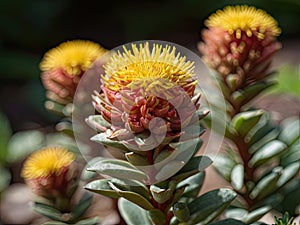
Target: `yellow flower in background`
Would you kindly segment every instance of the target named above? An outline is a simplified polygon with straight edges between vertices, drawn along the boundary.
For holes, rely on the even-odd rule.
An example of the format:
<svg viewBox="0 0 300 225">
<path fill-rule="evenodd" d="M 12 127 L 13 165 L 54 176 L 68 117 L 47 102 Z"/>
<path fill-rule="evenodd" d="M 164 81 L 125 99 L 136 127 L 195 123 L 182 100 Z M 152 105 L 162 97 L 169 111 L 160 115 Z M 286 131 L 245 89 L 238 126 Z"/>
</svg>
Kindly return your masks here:
<svg viewBox="0 0 300 225">
<path fill-rule="evenodd" d="M 281 32 L 281 31 L 276 20 L 264 11 L 260 9 L 256 9 L 255 7 L 243 5 L 238 5 L 236 6 L 228 6 L 223 9 L 225 10 L 219 10 L 208 18 L 204 24 L 208 27 L 220 27 L 227 31 L 231 34 L 235 33 L 237 39 L 241 39 L 241 33 L 245 32 L 248 37 L 250 37 L 255 34 L 259 39 L 263 39 L 265 33 L 269 33 L 269 35 L 278 36 Z"/>
<path fill-rule="evenodd" d="M 44 56 L 40 64 L 41 71 L 48 71 L 54 69 L 61 68 L 67 75 L 72 76 L 80 75 L 82 72 L 86 71 L 97 58 L 107 52 L 106 50 L 96 43 L 90 41 L 80 40 L 76 40 L 72 41 L 69 41 L 62 43 L 58 46 L 48 51 Z"/>
<path fill-rule="evenodd" d="M 51 199 L 60 196 L 64 196 L 66 197 L 72 195 L 72 190 L 76 182 L 77 173 L 76 169 L 72 164 L 75 160 L 75 156 L 73 153 L 62 147 L 46 147 L 31 154 L 27 159 L 24 164 L 22 169 L 21 174 L 25 181 L 33 191 L 37 195 Z"/>
<path fill-rule="evenodd" d="M 44 56 L 40 64 L 40 68 L 42 72 L 41 76 L 44 87 L 48 90 L 47 95 L 49 99 L 60 104 L 64 105 L 73 101 L 74 95 L 79 82 L 84 73 L 90 68 L 97 59 L 105 54 L 108 51 L 102 47 L 98 44 L 90 41 L 82 40 L 75 40 L 62 43 L 56 47 L 48 51 Z"/>
<path fill-rule="evenodd" d="M 270 66 L 274 53 L 278 51 L 281 47 L 280 43 L 276 41 L 276 38 L 281 32 L 275 19 L 265 12 L 252 6 L 243 5 L 227 6 L 223 10 L 219 10 L 208 18 L 204 24 L 209 28 L 202 31 L 202 41 L 199 45 L 199 49 L 203 56 L 203 60 L 207 63 L 207 65 L 214 69 L 224 77 L 231 74 L 236 81 L 236 88 L 240 88 L 251 83 L 265 78 L 270 74 L 268 70 Z"/>
<path fill-rule="evenodd" d="M 47 177 L 51 175 L 60 175 L 62 168 L 68 167 L 75 159 L 75 155 L 71 152 L 64 148 L 60 147 L 50 147 L 38 151 L 34 153 L 28 158 L 24 164 L 22 172 L 22 177 L 25 179 L 31 179 L 43 177 Z"/>
</svg>

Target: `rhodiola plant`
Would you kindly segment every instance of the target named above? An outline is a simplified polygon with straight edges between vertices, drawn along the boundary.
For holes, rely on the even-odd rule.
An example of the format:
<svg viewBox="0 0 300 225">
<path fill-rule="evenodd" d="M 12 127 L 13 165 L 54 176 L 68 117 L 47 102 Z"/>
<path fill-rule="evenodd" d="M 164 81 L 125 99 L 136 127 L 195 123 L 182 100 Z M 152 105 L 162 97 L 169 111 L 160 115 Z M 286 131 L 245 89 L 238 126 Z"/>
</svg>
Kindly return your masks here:
<svg viewBox="0 0 300 225">
<path fill-rule="evenodd" d="M 277 24 L 276 20 L 264 11 L 253 7 L 245 6 L 230 6 L 218 11 L 207 19 L 205 24 L 209 28 L 202 31 L 203 42 L 199 46 L 203 59 L 213 70 L 225 100 L 226 110 L 221 126 L 225 127 L 226 147 L 226 153 L 218 156 L 215 161 L 214 166 L 221 176 L 228 181 L 239 195 L 236 202 L 227 212 L 227 216 L 241 219 L 248 224 L 255 222 L 273 208 L 277 207 L 289 191 L 291 181 L 299 174 L 300 158 L 298 153 L 300 136 L 299 119 L 290 119 L 284 123 L 278 125 L 272 120 L 270 112 L 254 107 L 251 101 L 269 87 L 275 84 L 272 78 L 275 74 L 271 69 L 271 64 L 274 54 L 281 48 L 281 44 L 275 40 L 281 31 Z M 294 190 L 294 199 L 290 203 L 294 206 L 292 212 L 300 202 Z M 220 113 L 220 105 L 216 103 L 213 111 Z M 291 188 L 296 190 L 300 185 L 296 183 Z M 207 119 L 207 125 L 209 126 L 211 119 Z M 284 163 L 286 159 L 288 163 Z"/>
<path fill-rule="evenodd" d="M 202 111 L 199 107 L 200 93 L 195 89 L 198 81 L 194 72 L 194 62 L 188 60 L 176 47 L 169 44 L 164 44 L 144 42 L 139 44 L 133 44 L 128 47 L 124 46 L 122 50 L 113 53 L 109 60 L 104 66 L 104 72 L 101 76 L 102 84 L 100 93 L 94 93 L 94 105 L 99 113 L 88 117 L 86 121 L 100 132 L 91 139 L 101 143 L 111 155 L 118 155 L 118 158 L 111 158 L 97 157 L 90 162 L 87 169 L 101 174 L 106 178 L 92 181 L 84 187 L 93 192 L 117 199 L 120 213 L 127 224 L 155 224 L 159 225 L 176 224 L 208 224 L 215 220 L 236 197 L 236 193 L 229 189 L 223 188 L 214 190 L 198 196 L 205 177 L 205 168 L 211 164 L 211 158 L 196 155 L 202 143 L 200 137 L 204 131 L 201 125 L 201 120 L 207 115 L 208 111 Z M 228 220 L 232 224 L 242 224 L 241 222 L 234 220 Z"/>
</svg>

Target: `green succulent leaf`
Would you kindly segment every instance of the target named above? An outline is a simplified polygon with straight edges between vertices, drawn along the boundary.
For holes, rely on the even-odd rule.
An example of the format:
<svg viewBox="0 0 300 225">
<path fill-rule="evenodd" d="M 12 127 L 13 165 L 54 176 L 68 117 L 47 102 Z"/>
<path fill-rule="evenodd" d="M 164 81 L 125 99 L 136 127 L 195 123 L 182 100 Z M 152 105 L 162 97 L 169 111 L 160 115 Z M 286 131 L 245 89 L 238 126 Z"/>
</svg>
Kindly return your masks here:
<svg viewBox="0 0 300 225">
<path fill-rule="evenodd" d="M 241 208 L 233 208 L 226 210 L 225 216 L 229 218 L 240 220 L 241 223 L 242 221 L 242 224 L 251 224 L 259 219 L 263 216 L 269 211 L 271 210 L 271 207 L 269 206 L 265 206 L 258 208 L 250 212 L 245 209 Z"/>
<path fill-rule="evenodd" d="M 91 140 L 99 143 L 104 145 L 105 146 L 113 147 L 124 151 L 128 151 L 127 147 L 125 146 L 119 141 L 112 140 L 107 138 L 108 137 L 111 135 L 111 131 L 107 131 L 96 135 L 91 138 Z"/>
<path fill-rule="evenodd" d="M 274 157 L 277 156 L 287 150 L 287 145 L 282 142 L 278 140 L 274 140 L 263 146 L 263 147 L 256 151 L 252 158 L 250 159 L 249 164 L 250 166 L 255 167 L 256 167 L 263 164 Z"/>
<path fill-rule="evenodd" d="M 35 202 L 33 206 L 34 211 L 35 211 L 40 214 L 50 219 L 58 221 L 62 221 L 62 213 L 60 211 L 53 207 L 42 203 L 36 202 Z"/>
<path fill-rule="evenodd" d="M 239 90 L 233 93 L 231 97 L 234 102 L 239 105 L 244 105 L 256 96 L 269 87 L 275 84 L 275 82 L 274 81 L 270 81 L 264 80 L 262 81 L 256 82 L 253 84 L 248 86 L 242 90 Z"/>
<path fill-rule="evenodd" d="M 242 112 L 233 117 L 229 125 L 231 129 L 235 130 L 236 131 L 241 135 L 244 137 L 245 137 L 252 128 L 258 123 L 260 119 L 264 114 L 265 112 L 262 110 L 252 110 L 254 111 L 250 111 Z"/>
<path fill-rule="evenodd" d="M 184 167 L 173 176 L 172 179 L 173 180 L 181 181 L 201 171 L 204 171 L 208 166 L 212 164 L 212 160 L 209 157 L 205 156 L 195 156 L 197 157 L 192 157 L 184 166 Z"/>
<path fill-rule="evenodd" d="M 36 150 L 44 146 L 44 141 L 45 141 L 43 133 L 39 131 L 35 130 L 31 130 L 27 131 L 21 131 L 13 135 L 9 141 L 8 146 L 7 162 L 11 163 L 16 162 L 22 160 L 28 156 L 30 154 Z"/>
<path fill-rule="evenodd" d="M 110 126 L 110 124 L 101 116 L 103 115 L 93 115 L 89 116 L 86 120 L 86 121 L 91 127 L 97 129 L 95 130 L 102 131 L 106 129 L 104 128 L 109 128 Z"/>
<path fill-rule="evenodd" d="M 180 182 L 177 186 L 178 188 L 186 186 L 185 190 L 183 194 L 183 197 L 194 198 L 196 198 L 198 195 L 200 191 L 204 181 L 205 175 L 205 171 L 198 173 Z"/>
<path fill-rule="evenodd" d="M 249 196 L 253 199 L 261 199 L 269 194 L 273 192 L 277 189 L 277 184 L 282 173 L 282 169 L 278 167 L 276 168 L 274 168 L 272 172 L 269 174 L 265 176 L 259 181 L 258 182 L 251 192 Z"/>
<path fill-rule="evenodd" d="M 173 211 L 175 216 L 178 221 L 183 222 L 188 221 L 188 220 L 190 217 L 190 213 L 189 208 L 188 208 L 186 203 L 182 202 L 178 202 L 173 205 Z"/>
<path fill-rule="evenodd" d="M 282 129 L 282 131 L 280 134 L 278 139 L 282 141 L 288 145 L 292 145 L 296 140 L 300 138 L 300 120 L 297 118 L 291 117 L 293 118 L 289 118 L 283 121 L 281 125 Z"/>
<path fill-rule="evenodd" d="M 212 225 L 244 225 L 246 224 L 241 221 L 233 219 L 224 219 L 226 220 L 222 220 L 209 224 Z"/>
<path fill-rule="evenodd" d="M 43 225 L 68 225 L 68 223 L 61 222 L 57 221 L 49 221 L 42 224 Z"/>
<path fill-rule="evenodd" d="M 294 162 L 299 162 L 300 160 L 300 150 L 299 152 L 300 146 L 300 139 L 299 139 L 290 147 L 289 147 L 288 151 L 287 151 L 281 156 L 280 160 L 280 164 L 284 166 L 286 166 Z"/>
<path fill-rule="evenodd" d="M 191 214 L 191 216 L 188 222 L 186 223 L 189 225 L 196 224 L 203 225 L 208 224 L 212 221 L 224 211 L 236 197 L 237 195 L 235 192 L 229 189 L 217 189 L 212 191 L 211 191 L 202 195 L 188 204 L 189 209 Z"/>
<path fill-rule="evenodd" d="M 111 179 L 102 179 L 93 181 L 87 184 L 84 188 L 90 191 L 103 195 L 113 198 L 117 198 L 121 197 L 120 192 L 121 191 L 125 191 L 134 193 L 138 194 L 142 196 L 148 200 L 150 200 L 151 196 L 149 191 L 145 185 L 137 181 L 133 180 L 129 180 L 123 179 L 124 180 L 118 179 L 113 178 Z M 111 183 L 115 188 L 113 189 Z"/>
<path fill-rule="evenodd" d="M 161 210 L 157 209 L 154 209 L 147 211 L 148 216 L 151 222 L 152 220 L 153 224 L 158 225 L 164 225 L 166 218 L 166 216 Z"/>
<path fill-rule="evenodd" d="M 71 213 L 72 219 L 72 220 L 76 221 L 79 218 L 84 215 L 84 214 L 91 205 L 93 196 L 91 193 L 86 192 L 82 197 L 78 203 L 72 211 Z"/>
<path fill-rule="evenodd" d="M 122 217 L 128 225 L 135 225 L 139 224 L 144 225 L 152 225 L 151 221 L 149 220 L 147 215 L 147 211 L 135 204 L 130 201 L 124 198 L 120 198 L 118 202 L 118 206 L 120 213 L 122 216 Z"/>
<path fill-rule="evenodd" d="M 206 126 L 211 129 L 215 132 L 230 139 L 234 139 L 236 134 L 236 132 L 231 130 L 228 130 L 227 127 L 229 127 L 229 123 L 228 120 L 229 116 L 227 114 L 220 110 L 212 106 L 213 109 L 203 120 Z M 225 106 L 222 108 L 224 111 Z"/>
<path fill-rule="evenodd" d="M 148 176 L 144 173 L 136 168 L 131 164 L 128 162 L 124 160 L 113 159 L 101 158 L 97 158 L 100 160 L 90 165 L 87 169 L 88 171 L 92 171 L 118 178 L 131 179 L 135 180 L 144 181 L 148 180 Z"/>
<path fill-rule="evenodd" d="M 284 185 L 296 176 L 299 171 L 300 166 L 300 162 L 297 162 L 293 163 L 284 168 L 279 179 L 277 183 L 277 187 L 279 188 Z"/>
<path fill-rule="evenodd" d="M 276 210 L 277 210 L 282 213 L 286 212 L 286 211 L 290 213 L 291 215 L 295 215 L 299 214 L 298 211 L 298 210 L 300 206 L 300 198 L 297 198 L 297 196 L 300 196 L 300 178 L 296 178 L 294 179 L 286 185 L 280 191 L 284 197 L 280 203 L 281 204 L 276 205 Z"/>
<path fill-rule="evenodd" d="M 118 195 L 117 191 L 113 190 L 110 186 L 108 182 L 111 180 L 109 179 L 101 179 L 99 180 L 95 180 L 89 183 L 84 186 L 85 189 L 102 195 L 113 198 L 119 198 L 119 193 Z"/>
<path fill-rule="evenodd" d="M 155 179 L 158 181 L 165 180 L 172 176 L 173 175 L 184 166 L 184 162 L 183 161 L 179 161 L 175 160 L 170 162 L 169 162 L 161 168 L 160 169 L 158 173 L 156 174 Z"/>
<path fill-rule="evenodd" d="M 258 220 L 271 210 L 271 207 L 269 206 L 263 206 L 263 207 L 256 209 L 252 211 L 243 217 L 242 221 L 246 223 L 246 224 L 250 224 Z"/>
<path fill-rule="evenodd" d="M 257 142 L 258 142 L 264 137 L 274 130 L 278 132 L 275 133 L 280 133 L 280 131 L 279 127 L 271 122 L 270 118 L 270 114 L 266 113 L 265 113 L 257 124 L 248 134 L 245 138 L 246 142 L 250 145 L 252 145 Z"/>
<path fill-rule="evenodd" d="M 236 165 L 235 165 L 231 172 L 231 183 L 234 189 L 237 190 L 241 190 L 243 188 L 244 184 L 244 166 L 242 164 L 238 164 Z"/>
<path fill-rule="evenodd" d="M 169 144 L 170 147 L 174 149 L 177 153 L 176 158 L 184 159 L 187 157 L 185 156 L 193 155 L 199 150 L 203 143 L 203 141 L 199 138 L 198 137 L 190 140 L 179 142 L 174 142 Z"/>
<path fill-rule="evenodd" d="M 151 193 L 156 202 L 160 203 L 161 204 L 169 200 L 172 196 L 174 190 L 170 188 L 161 188 L 158 186 L 154 184 L 155 185 L 151 185 L 150 188 Z"/>
<path fill-rule="evenodd" d="M 237 163 L 236 162 L 225 155 L 222 155 L 220 154 L 215 157 L 213 165 L 214 169 L 226 180 L 230 182 L 231 178 L 231 173 L 233 169 Z"/>
<path fill-rule="evenodd" d="M 99 218 L 97 217 L 92 217 L 94 218 L 90 218 L 78 221 L 78 222 L 74 224 L 76 225 L 100 225 L 99 222 Z"/>
<path fill-rule="evenodd" d="M 130 201 L 147 210 L 153 209 L 154 208 L 150 201 L 143 196 L 134 192 L 130 191 L 124 191 L 120 189 L 115 185 L 111 182 L 109 180 L 109 184 L 113 190 L 115 190 L 119 195 L 119 196 L 124 198 Z"/>
</svg>

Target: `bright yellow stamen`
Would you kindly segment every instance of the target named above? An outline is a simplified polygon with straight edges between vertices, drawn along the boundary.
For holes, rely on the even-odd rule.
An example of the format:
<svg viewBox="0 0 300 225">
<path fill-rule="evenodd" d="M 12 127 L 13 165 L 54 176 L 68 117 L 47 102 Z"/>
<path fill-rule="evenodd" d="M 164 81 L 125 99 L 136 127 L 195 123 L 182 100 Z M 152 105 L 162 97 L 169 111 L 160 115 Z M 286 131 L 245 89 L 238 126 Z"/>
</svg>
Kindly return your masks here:
<svg viewBox="0 0 300 225">
<path fill-rule="evenodd" d="M 256 9 L 256 8 L 252 6 L 242 5 L 243 6 L 238 5 L 236 6 L 226 6 L 223 10 L 219 10 L 215 13 L 210 16 L 205 22 L 207 27 L 220 27 L 232 34 L 236 31 L 236 37 L 239 38 L 241 37 L 241 31 L 245 31 L 248 37 L 251 37 L 253 34 L 253 32 L 257 32 L 258 39 L 264 39 L 264 34 L 267 30 L 274 36 L 278 36 L 281 32 L 280 28 L 279 28 L 276 20 L 271 16 L 264 11 L 260 9 Z"/>
<path fill-rule="evenodd" d="M 46 147 L 46 148 L 39 150 L 35 152 L 28 158 L 24 164 L 21 174 L 24 179 L 32 179 L 46 177 L 54 174 L 58 175 L 61 171 L 61 169 L 68 166 L 75 160 L 75 156 L 73 153 L 62 147 Z"/>
<path fill-rule="evenodd" d="M 57 68 L 61 68 L 70 75 L 73 76 L 78 75 L 90 68 L 91 64 L 99 57 L 104 54 L 107 50 L 101 47 L 100 45 L 90 41 L 78 40 L 68 41 L 61 44 L 57 47 L 50 50 L 46 53 L 43 59 L 40 64 L 40 68 L 42 71 L 46 71 Z"/>
<path fill-rule="evenodd" d="M 104 66 L 106 74 L 102 76 L 105 85 L 112 90 L 117 91 L 134 81 L 157 78 L 168 80 L 177 84 L 178 85 L 183 85 L 190 82 L 192 80 L 194 73 L 194 62 L 186 61 L 186 57 L 182 57 L 179 52 L 176 55 L 176 48 L 168 46 L 163 47 L 162 45 L 154 44 L 153 48 L 150 50 L 148 41 L 144 45 L 140 43 L 139 48 L 133 43 L 131 51 L 124 47 L 124 53 L 117 52 L 113 55 L 108 63 Z"/>
</svg>

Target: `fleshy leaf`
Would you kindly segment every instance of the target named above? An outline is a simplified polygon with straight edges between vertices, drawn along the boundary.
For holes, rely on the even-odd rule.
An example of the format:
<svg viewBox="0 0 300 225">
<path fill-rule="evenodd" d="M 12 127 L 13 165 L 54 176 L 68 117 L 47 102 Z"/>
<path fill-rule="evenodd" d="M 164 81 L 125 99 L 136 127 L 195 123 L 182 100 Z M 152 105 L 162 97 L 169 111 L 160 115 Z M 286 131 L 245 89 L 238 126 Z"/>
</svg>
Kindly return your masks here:
<svg viewBox="0 0 300 225">
<path fill-rule="evenodd" d="M 91 193 L 85 193 L 82 197 L 78 203 L 75 207 L 73 211 L 72 209 L 71 216 L 72 214 L 72 220 L 76 220 L 82 216 L 91 205 L 93 196 Z"/>
<path fill-rule="evenodd" d="M 154 223 L 152 224 L 159 225 L 164 225 L 166 219 L 166 215 L 161 211 L 158 209 L 153 209 L 148 211 L 147 211 L 149 219 Z"/>
<path fill-rule="evenodd" d="M 250 224 L 258 220 L 268 212 L 272 209 L 271 208 L 270 206 L 263 206 L 263 207 L 256 209 L 253 211 L 252 211 L 245 216 L 243 216 L 245 217 L 241 220 L 247 224 Z"/>
<path fill-rule="evenodd" d="M 115 186 L 112 182 L 109 182 L 109 184 L 113 190 L 115 190 L 119 195 L 119 196 L 124 198 L 130 201 L 147 210 L 153 209 L 154 208 L 152 204 L 143 196 L 134 192 L 129 191 L 125 191 L 121 190 Z"/>
<path fill-rule="evenodd" d="M 196 224 L 203 225 L 208 224 L 212 221 L 223 212 L 236 197 L 237 195 L 235 192 L 229 189 L 217 189 L 212 191 L 211 191 L 202 195 L 188 204 L 188 206 L 190 210 L 191 216 L 188 222 L 186 223 L 189 225 Z"/>
<path fill-rule="evenodd" d="M 213 166 L 219 174 L 223 177 L 228 181 L 230 181 L 231 177 L 231 172 L 234 167 L 236 164 L 236 162 L 228 157 L 227 157 L 224 155 L 219 154 L 219 155 L 215 157 L 214 161 Z"/>
<path fill-rule="evenodd" d="M 263 177 L 256 185 L 253 189 L 250 194 L 250 198 L 255 199 L 260 199 L 266 196 L 271 193 L 277 189 L 277 183 L 281 175 L 282 171 L 282 169 L 280 168 L 274 168 L 272 172 L 272 173 L 269 174 Z"/>
<path fill-rule="evenodd" d="M 147 215 L 147 211 L 135 204 L 123 198 L 120 198 L 118 202 L 118 207 L 122 217 L 128 225 L 139 225 L 137 224 L 144 225 L 152 225 L 151 221 L 149 220 Z"/>
<path fill-rule="evenodd" d="M 181 170 L 176 173 L 172 178 L 174 180 L 180 181 L 185 179 L 201 171 L 204 171 L 208 166 L 212 164 L 212 161 L 209 157 L 205 156 L 195 156 L 197 157 L 192 157 L 184 166 Z"/>
<path fill-rule="evenodd" d="M 132 165 L 124 160 L 112 159 L 107 159 L 104 158 L 89 166 L 87 170 L 96 172 L 118 178 L 128 179 L 132 179 L 141 181 L 145 181 L 148 180 L 148 176 L 144 173 L 136 168 Z"/>
<path fill-rule="evenodd" d="M 109 184 L 108 183 L 109 179 L 101 179 L 99 180 L 95 180 L 85 185 L 84 188 L 88 190 L 105 196 L 113 198 L 119 198 L 119 196 L 117 192 L 111 188 Z"/>
<path fill-rule="evenodd" d="M 183 196 L 185 197 L 192 198 L 196 198 L 198 195 L 203 184 L 205 176 L 205 171 L 198 173 L 180 182 L 177 186 L 177 187 L 181 187 L 186 186 Z"/>
<path fill-rule="evenodd" d="M 125 151 L 129 150 L 119 141 L 111 140 L 106 137 L 109 137 L 111 134 L 111 132 L 107 131 L 96 135 L 91 138 L 91 140 L 102 144 L 105 146 L 113 147 L 121 150 Z"/>
<path fill-rule="evenodd" d="M 242 112 L 233 117 L 232 121 L 231 121 L 229 126 L 232 128 L 244 137 L 248 134 L 248 133 L 259 121 L 262 116 L 265 112 L 262 110 L 252 110 L 254 111 L 250 111 Z"/>
<path fill-rule="evenodd" d="M 235 190 L 241 190 L 243 188 L 244 184 L 244 166 L 242 164 L 238 164 L 232 169 L 231 174 L 231 183 Z"/>
<path fill-rule="evenodd" d="M 242 90 L 241 91 L 240 89 L 238 94 L 234 92 L 232 95 L 232 100 L 237 103 L 237 104 L 242 105 L 246 104 L 248 101 L 252 99 L 263 91 L 267 88 L 275 84 L 275 82 L 273 81 L 269 81 L 263 80 L 261 81 L 256 82 L 253 84 L 248 86 Z"/>
<path fill-rule="evenodd" d="M 9 141 L 8 145 L 8 149 L 7 160 L 10 163 L 16 162 L 23 159 L 30 154 L 36 150 L 44 146 L 44 136 L 41 131 L 34 130 L 31 130 L 27 131 L 21 131 L 13 135 Z"/>
<path fill-rule="evenodd" d="M 82 220 L 76 223 L 75 225 L 100 225 L 99 222 L 99 221 L 98 217 L 93 217 L 95 218 L 90 218 Z"/>
<path fill-rule="evenodd" d="M 259 166 L 260 165 L 266 162 L 276 156 L 284 152 L 287 148 L 286 144 L 278 140 L 274 140 L 263 146 L 263 147 L 256 151 L 252 158 L 250 159 L 249 164 L 253 167 Z"/>
<path fill-rule="evenodd" d="M 296 118 L 292 117 L 293 118 L 289 118 L 282 122 L 282 129 L 283 129 L 279 136 L 279 139 L 288 145 L 292 145 L 292 143 L 296 141 L 299 137 L 300 139 L 300 120 Z"/>
<path fill-rule="evenodd" d="M 224 219 L 226 220 L 222 220 L 209 224 L 212 225 L 247 225 L 241 221 L 233 219 Z"/>
<path fill-rule="evenodd" d="M 62 220 L 62 213 L 58 210 L 48 205 L 42 203 L 36 202 L 35 202 L 33 206 L 33 209 L 38 213 L 48 218 L 53 220 L 60 221 Z"/>
</svg>

